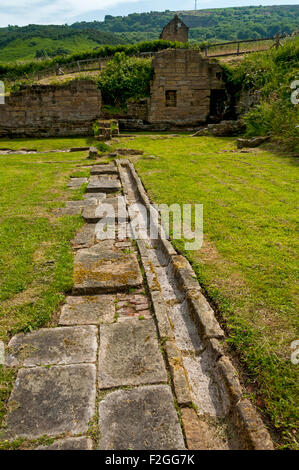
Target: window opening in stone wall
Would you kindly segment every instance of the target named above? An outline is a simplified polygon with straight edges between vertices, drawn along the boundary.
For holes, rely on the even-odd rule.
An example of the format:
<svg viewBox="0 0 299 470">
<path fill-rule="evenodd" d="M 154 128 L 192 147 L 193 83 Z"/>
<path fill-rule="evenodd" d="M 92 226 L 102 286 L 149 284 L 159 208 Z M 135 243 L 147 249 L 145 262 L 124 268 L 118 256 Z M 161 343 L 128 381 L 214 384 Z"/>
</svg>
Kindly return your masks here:
<svg viewBox="0 0 299 470">
<path fill-rule="evenodd" d="M 177 105 L 177 94 L 176 90 L 167 90 L 165 94 L 166 98 L 166 107 L 176 107 Z"/>
</svg>

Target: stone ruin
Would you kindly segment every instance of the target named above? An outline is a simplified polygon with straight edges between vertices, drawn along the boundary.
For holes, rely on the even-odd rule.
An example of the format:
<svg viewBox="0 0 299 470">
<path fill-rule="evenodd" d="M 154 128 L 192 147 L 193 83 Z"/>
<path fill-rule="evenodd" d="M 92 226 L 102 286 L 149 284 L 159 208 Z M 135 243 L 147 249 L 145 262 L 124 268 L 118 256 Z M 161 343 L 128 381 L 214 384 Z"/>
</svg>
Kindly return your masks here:
<svg viewBox="0 0 299 470">
<path fill-rule="evenodd" d="M 164 27 L 160 36 L 160 39 L 165 40 L 171 41 L 175 42 L 176 41 L 184 43 L 188 41 L 189 29 L 189 27 L 185 25 L 183 21 L 179 18 L 177 14 L 175 14 L 173 19 Z"/>
<path fill-rule="evenodd" d="M 90 135 L 93 123 L 101 114 L 101 103 L 102 105 L 101 93 L 93 80 L 74 80 L 66 84 L 58 85 L 43 85 L 21 86 L 19 91 L 12 92 L 5 100 L 5 104 L 0 106 L 0 137 L 48 137 L 63 136 Z"/>
<path fill-rule="evenodd" d="M 105 120 L 101 111 L 102 100 L 100 91 L 94 81 L 78 79 L 61 85 L 44 85 L 22 86 L 19 91 L 13 92 L 6 99 L 6 103 L 0 106 L 0 137 L 48 137 L 59 136 L 92 135 L 97 122 L 99 129 L 97 138 L 104 141 L 118 135 L 118 121 L 122 130 L 164 130 L 186 128 L 193 129 L 210 122 L 218 122 L 228 118 L 227 111 L 229 104 L 221 67 L 218 63 L 207 58 L 203 58 L 198 50 L 184 49 L 166 49 L 155 54 L 153 61 L 154 76 L 150 89 L 150 97 L 137 101 L 128 100 L 127 114 L 121 118 L 117 116 L 118 120 Z"/>
<path fill-rule="evenodd" d="M 130 129 L 136 127 L 142 129 L 150 128 L 163 129 L 186 127 L 197 127 L 209 121 L 221 121 L 226 113 L 229 100 L 226 91 L 221 67 L 218 63 L 202 57 L 198 50 L 175 49 L 167 49 L 157 53 L 153 60 L 154 76 L 151 86 L 151 97 L 134 102 L 130 100 L 127 105 L 129 120 L 120 120 L 122 128 Z"/>
</svg>

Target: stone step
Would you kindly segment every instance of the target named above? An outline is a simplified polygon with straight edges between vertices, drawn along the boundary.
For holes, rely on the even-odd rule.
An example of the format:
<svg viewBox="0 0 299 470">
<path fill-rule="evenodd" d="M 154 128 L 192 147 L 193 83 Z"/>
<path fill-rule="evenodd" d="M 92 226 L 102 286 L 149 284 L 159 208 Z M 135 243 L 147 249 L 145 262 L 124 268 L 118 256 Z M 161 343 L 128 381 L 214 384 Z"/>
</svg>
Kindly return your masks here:
<svg viewBox="0 0 299 470">
<path fill-rule="evenodd" d="M 91 199 L 96 199 L 97 203 L 102 200 L 106 198 L 106 193 L 100 192 L 92 192 L 90 193 L 85 193 L 83 196 L 84 199 L 88 199 L 93 198 Z"/>
<path fill-rule="evenodd" d="M 95 198 L 90 198 L 88 199 L 71 201 L 67 201 L 65 206 L 66 207 L 59 209 L 59 213 L 65 215 L 80 215 L 82 211 L 85 207 L 97 205 L 97 199 Z"/>
<path fill-rule="evenodd" d="M 110 164 L 108 165 L 93 165 L 91 169 L 91 175 L 114 174 L 118 174 L 118 172 L 117 168 L 114 164 Z"/>
<path fill-rule="evenodd" d="M 111 179 L 98 176 L 91 176 L 86 191 L 89 193 L 95 192 L 96 193 L 100 193 L 102 192 L 107 193 L 111 193 L 119 191 L 121 189 L 121 185 L 119 180 L 115 179 Z"/>
</svg>

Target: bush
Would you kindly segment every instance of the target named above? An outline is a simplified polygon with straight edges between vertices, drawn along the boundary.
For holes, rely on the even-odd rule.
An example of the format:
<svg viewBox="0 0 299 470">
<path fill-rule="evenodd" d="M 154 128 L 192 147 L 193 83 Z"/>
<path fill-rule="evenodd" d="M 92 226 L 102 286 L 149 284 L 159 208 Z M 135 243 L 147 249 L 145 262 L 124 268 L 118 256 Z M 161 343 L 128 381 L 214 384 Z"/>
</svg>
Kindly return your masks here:
<svg viewBox="0 0 299 470">
<path fill-rule="evenodd" d="M 98 81 L 99 87 L 102 93 L 103 100 L 105 104 L 114 105 L 121 107 L 125 107 L 128 99 L 132 98 L 136 99 L 146 97 L 150 95 L 150 82 L 153 76 L 153 69 L 151 63 L 151 59 L 143 59 L 131 57 L 127 57 L 124 52 L 120 53 L 117 53 L 112 60 L 108 62 L 104 70 L 101 74 Z"/>
<path fill-rule="evenodd" d="M 237 92 L 252 90 L 257 91 L 260 96 L 260 103 L 252 108 L 245 117 L 245 120 L 247 129 L 246 133 L 248 136 L 265 135 L 270 135 L 278 142 L 291 151 L 299 151 L 299 107 L 291 102 L 291 90 L 290 86 L 292 82 L 299 78 L 298 73 L 299 51 L 299 38 L 286 41 L 283 47 L 262 53 L 251 54 L 247 57 L 237 66 L 233 68 L 225 68 L 226 75 L 230 88 Z"/>
</svg>

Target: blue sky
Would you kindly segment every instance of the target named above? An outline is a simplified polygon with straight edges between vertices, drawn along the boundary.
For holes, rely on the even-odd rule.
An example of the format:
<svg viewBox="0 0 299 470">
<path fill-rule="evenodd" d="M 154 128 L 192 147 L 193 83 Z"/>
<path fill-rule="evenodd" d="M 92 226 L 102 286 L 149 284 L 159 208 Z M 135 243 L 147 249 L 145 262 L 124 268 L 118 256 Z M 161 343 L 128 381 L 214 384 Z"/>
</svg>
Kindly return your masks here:
<svg viewBox="0 0 299 470">
<path fill-rule="evenodd" d="M 194 0 L 104 0 L 0 0 L 0 26 L 14 25 L 39 24 L 62 24 L 66 23 L 70 24 L 76 21 L 87 20 L 85 21 L 102 20 L 106 14 L 115 15 L 125 15 L 136 12 L 175 10 L 192 10 L 194 7 Z M 234 6 L 259 5 L 297 5 L 299 0 L 213 0 L 198 0 L 198 8 L 216 8 Z"/>
</svg>

